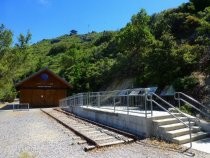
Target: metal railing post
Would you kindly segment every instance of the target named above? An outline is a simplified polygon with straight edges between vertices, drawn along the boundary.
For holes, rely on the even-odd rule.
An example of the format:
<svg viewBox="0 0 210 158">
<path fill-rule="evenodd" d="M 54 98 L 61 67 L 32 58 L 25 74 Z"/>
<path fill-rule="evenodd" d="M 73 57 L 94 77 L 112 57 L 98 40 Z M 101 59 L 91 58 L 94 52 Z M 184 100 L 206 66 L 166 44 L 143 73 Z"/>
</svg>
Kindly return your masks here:
<svg viewBox="0 0 210 158">
<path fill-rule="evenodd" d="M 127 114 L 129 114 L 129 95 L 127 93 Z"/>
<path fill-rule="evenodd" d="M 83 106 L 84 105 L 83 98 L 83 94 L 84 93 L 80 94 L 80 99 L 79 100 L 80 106 Z"/>
<path fill-rule="evenodd" d="M 153 102 L 152 99 L 153 101 L 152 97 L 153 98 L 151 94 L 150 106 L 151 110 L 151 116 L 153 116 Z"/>
<path fill-rule="evenodd" d="M 113 97 L 114 110 L 114 114 L 115 112 L 115 97 Z"/>
<path fill-rule="evenodd" d="M 74 99 L 74 107 L 75 105 L 75 101 L 76 103 L 75 99 L 75 95 L 73 99 Z"/>
<path fill-rule="evenodd" d="M 144 102 L 145 106 L 145 116 L 147 119 L 147 104 L 146 97 L 147 99 L 147 94 L 145 94 L 145 104 Z"/>
<path fill-rule="evenodd" d="M 192 134 L 191 123 L 190 118 L 188 118 L 189 124 L 189 131 L 190 135 L 189 133 L 190 137 L 190 148 L 192 148 Z"/>
<path fill-rule="evenodd" d="M 90 96 L 88 92 L 87 97 L 87 108 L 89 106 L 90 102 Z"/>
<path fill-rule="evenodd" d="M 179 110 L 181 106 L 180 96 L 180 93 L 178 93 L 178 100 Z"/>
<path fill-rule="evenodd" d="M 98 91 L 97 98 L 98 98 L 97 101 L 97 106 L 100 107 L 100 93 Z"/>
</svg>

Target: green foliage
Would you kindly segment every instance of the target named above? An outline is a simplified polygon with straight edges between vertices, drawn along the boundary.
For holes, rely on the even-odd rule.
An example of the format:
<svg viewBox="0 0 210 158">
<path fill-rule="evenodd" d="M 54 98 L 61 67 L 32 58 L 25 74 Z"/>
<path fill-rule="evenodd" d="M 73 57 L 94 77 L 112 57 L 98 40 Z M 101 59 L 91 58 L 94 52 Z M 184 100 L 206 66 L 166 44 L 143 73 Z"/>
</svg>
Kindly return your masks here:
<svg viewBox="0 0 210 158">
<path fill-rule="evenodd" d="M 13 36 L 11 31 L 5 28 L 6 27 L 2 24 L 1 23 L 0 30 L 0 53 L 3 53 L 4 50 L 9 48 L 12 42 L 12 36 Z"/>
<path fill-rule="evenodd" d="M 49 55 L 56 55 L 60 53 L 63 53 L 68 50 L 68 46 L 65 44 L 60 44 L 58 45 L 54 45 L 50 50 L 48 54 Z"/>
<path fill-rule="evenodd" d="M 96 40 L 94 44 L 97 46 L 99 46 L 105 42 L 109 42 L 112 38 L 113 37 L 113 33 L 112 32 L 104 31 L 102 36 Z"/>
<path fill-rule="evenodd" d="M 114 73 L 116 73 L 116 69 L 119 69 L 121 75 L 126 75 L 134 76 L 138 74 L 142 73 L 144 66 L 144 56 L 150 51 L 151 47 L 155 41 L 155 39 L 151 32 L 149 25 L 149 22 L 150 18 L 147 14 L 145 10 L 142 9 L 138 14 L 133 16 L 131 20 L 131 23 L 128 23 L 126 27 L 121 30 L 115 38 L 113 44 L 114 42 L 117 46 L 117 47 L 115 51 L 116 52 L 117 62 L 114 68 Z"/>
<path fill-rule="evenodd" d="M 81 35 L 75 30 L 70 30 L 70 35 L 68 34 L 49 40 L 44 39 L 36 44 L 30 45 L 29 43 L 32 36 L 29 31 L 26 35 L 20 34 L 17 45 L 12 47 L 12 32 L 1 25 L 0 32 L 0 100 L 12 100 L 16 93 L 14 89 L 16 83 L 28 76 L 32 73 L 44 67 L 48 67 L 72 84 L 74 87 L 73 93 L 84 91 L 98 91 L 102 87 L 106 87 L 114 80 L 130 77 L 134 78 L 138 87 L 145 87 L 149 85 L 156 85 L 160 87 L 167 85 L 174 84 L 176 90 L 183 91 L 189 91 L 198 84 L 197 80 L 190 76 L 194 71 L 200 71 L 200 62 L 210 43 L 210 9 L 208 0 L 191 0 L 190 2 L 182 4 L 180 7 L 149 16 L 143 8 L 136 15 L 132 16 L 131 21 L 123 28 L 118 31 L 93 32 Z M 210 65 L 208 65 L 203 70 L 208 70 Z M 206 71 L 207 75 L 210 73 Z"/>
<path fill-rule="evenodd" d="M 156 42 L 153 46 L 154 50 L 153 48 L 149 53 L 145 55 L 145 76 L 146 76 L 144 80 L 146 80 L 145 82 L 151 81 L 152 78 L 153 84 L 159 84 L 161 87 L 165 85 L 165 84 L 169 84 L 170 82 L 175 76 L 177 70 L 176 69 L 177 63 L 176 65 L 176 60 L 174 60 L 176 57 L 175 50 L 177 46 L 176 42 L 174 41 L 174 37 L 170 34 L 166 33 L 162 36 L 161 37 L 161 41 Z"/>
<path fill-rule="evenodd" d="M 210 1 L 208 0 L 190 0 L 190 1 L 194 6 L 196 10 L 197 11 L 201 11 L 205 9 L 205 8 L 210 6 Z"/>
<path fill-rule="evenodd" d="M 21 34 L 18 39 L 19 39 L 19 44 L 18 44 L 14 47 L 11 46 L 12 42 L 12 35 L 11 31 L 7 29 L 2 25 L 0 31 L 0 52 L 1 56 L 0 61 L 0 100 L 7 101 L 11 101 L 15 98 L 16 94 L 15 87 L 15 83 L 23 77 L 28 73 L 35 70 L 36 66 L 36 56 L 32 53 L 32 49 L 29 45 L 30 37 L 31 39 L 31 34 L 28 32 L 26 36 L 25 36 Z"/>
<path fill-rule="evenodd" d="M 18 40 L 19 43 L 18 43 L 15 45 L 19 48 L 24 48 L 28 46 L 30 39 L 31 41 L 32 34 L 28 31 L 26 35 L 25 36 L 22 34 L 19 35 Z"/>
<path fill-rule="evenodd" d="M 181 111 L 190 115 L 194 115 L 195 114 L 194 109 L 189 106 L 190 105 L 185 104 L 181 106 L 180 109 Z"/>
<path fill-rule="evenodd" d="M 178 78 L 174 81 L 173 85 L 176 91 L 189 91 L 193 89 L 197 84 L 198 86 L 198 82 L 199 83 L 197 79 L 191 76 L 187 76 L 182 78 Z"/>
<path fill-rule="evenodd" d="M 70 32 L 70 36 L 78 34 L 77 33 L 77 31 L 75 30 L 71 30 Z"/>
</svg>

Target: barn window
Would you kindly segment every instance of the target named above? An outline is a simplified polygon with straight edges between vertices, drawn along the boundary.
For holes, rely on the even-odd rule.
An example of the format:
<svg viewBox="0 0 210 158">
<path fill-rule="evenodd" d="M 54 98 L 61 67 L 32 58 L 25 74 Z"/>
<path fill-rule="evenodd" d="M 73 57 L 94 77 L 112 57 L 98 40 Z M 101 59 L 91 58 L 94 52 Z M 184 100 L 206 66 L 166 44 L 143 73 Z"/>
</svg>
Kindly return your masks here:
<svg viewBox="0 0 210 158">
<path fill-rule="evenodd" d="M 44 73 L 42 74 L 41 75 L 41 79 L 45 81 L 47 81 L 49 77 L 48 78 L 48 74 Z"/>
</svg>

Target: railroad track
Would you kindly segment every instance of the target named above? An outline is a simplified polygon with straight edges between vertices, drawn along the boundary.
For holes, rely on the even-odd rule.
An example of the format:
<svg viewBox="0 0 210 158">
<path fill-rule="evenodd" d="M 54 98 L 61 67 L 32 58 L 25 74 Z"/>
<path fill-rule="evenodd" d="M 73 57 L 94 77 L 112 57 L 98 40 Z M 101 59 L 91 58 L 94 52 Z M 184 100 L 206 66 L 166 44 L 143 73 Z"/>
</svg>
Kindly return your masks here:
<svg viewBox="0 0 210 158">
<path fill-rule="evenodd" d="M 81 138 L 80 142 L 82 143 L 86 143 L 86 140 L 88 145 L 84 148 L 85 150 L 86 151 L 101 147 L 111 146 L 113 145 L 127 143 L 133 142 L 135 140 L 134 136 L 112 128 L 83 119 L 78 118 L 72 115 L 71 114 L 59 109 L 41 109 L 42 113 L 43 112 L 54 119 L 61 124 L 72 131 Z"/>
</svg>

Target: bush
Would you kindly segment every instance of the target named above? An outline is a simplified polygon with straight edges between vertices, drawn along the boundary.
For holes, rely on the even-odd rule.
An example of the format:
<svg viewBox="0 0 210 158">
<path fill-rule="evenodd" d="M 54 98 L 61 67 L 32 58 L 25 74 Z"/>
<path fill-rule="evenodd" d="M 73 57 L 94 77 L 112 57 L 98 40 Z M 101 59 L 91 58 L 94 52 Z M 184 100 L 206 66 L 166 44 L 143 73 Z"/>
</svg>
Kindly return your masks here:
<svg viewBox="0 0 210 158">
<path fill-rule="evenodd" d="M 17 93 L 16 92 L 15 87 L 14 89 L 13 85 L 9 84 L 4 84 L 0 90 L 0 100 L 4 102 L 13 102 L 15 98 Z"/>
<path fill-rule="evenodd" d="M 61 41 L 60 39 L 53 39 L 49 42 L 52 44 L 57 43 Z"/>
<path fill-rule="evenodd" d="M 48 53 L 48 55 L 57 55 L 57 54 L 66 52 L 68 50 L 68 46 L 64 44 L 58 44 L 60 45 L 56 45 L 52 47 Z"/>
<path fill-rule="evenodd" d="M 197 79 L 192 76 L 186 76 L 188 77 L 180 78 L 179 78 L 176 80 L 175 81 L 173 84 L 174 87 L 176 91 L 187 91 L 191 90 L 199 83 Z"/>
<path fill-rule="evenodd" d="M 181 106 L 180 109 L 181 111 L 190 115 L 195 115 L 195 113 L 192 107 L 191 107 L 186 104 L 185 104 Z"/>
<path fill-rule="evenodd" d="M 7 102 L 13 102 L 16 96 L 16 92 L 12 91 L 9 91 L 5 92 L 5 93 L 3 97 L 2 101 Z"/>
</svg>

